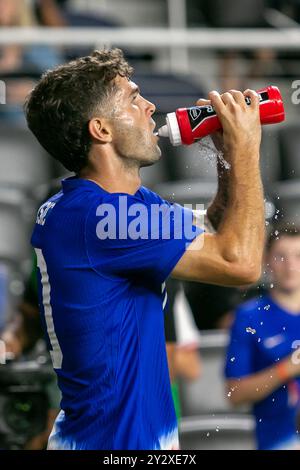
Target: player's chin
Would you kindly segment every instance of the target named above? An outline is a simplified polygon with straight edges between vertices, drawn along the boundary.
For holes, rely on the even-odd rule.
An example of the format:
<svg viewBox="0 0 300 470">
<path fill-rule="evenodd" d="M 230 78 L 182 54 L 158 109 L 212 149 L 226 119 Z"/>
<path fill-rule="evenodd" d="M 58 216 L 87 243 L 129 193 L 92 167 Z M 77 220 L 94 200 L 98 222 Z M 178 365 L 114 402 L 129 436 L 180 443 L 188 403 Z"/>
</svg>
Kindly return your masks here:
<svg viewBox="0 0 300 470">
<path fill-rule="evenodd" d="M 145 167 L 150 166 L 154 164 L 158 161 L 160 160 L 162 154 L 160 149 L 157 145 L 153 148 L 149 149 L 149 151 L 147 154 L 146 158 L 144 158 L 141 162 L 141 167 Z"/>
</svg>

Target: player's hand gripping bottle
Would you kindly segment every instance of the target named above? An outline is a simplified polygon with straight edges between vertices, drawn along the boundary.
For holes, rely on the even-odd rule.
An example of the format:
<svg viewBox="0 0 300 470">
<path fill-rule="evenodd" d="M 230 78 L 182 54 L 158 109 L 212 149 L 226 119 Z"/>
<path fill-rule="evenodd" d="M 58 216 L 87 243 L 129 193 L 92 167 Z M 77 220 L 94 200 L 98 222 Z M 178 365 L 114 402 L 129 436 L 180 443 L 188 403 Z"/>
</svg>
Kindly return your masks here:
<svg viewBox="0 0 300 470">
<path fill-rule="evenodd" d="M 173 112 L 166 115 L 166 125 L 162 126 L 158 131 L 158 135 L 162 137 L 168 137 L 174 147 L 182 144 L 189 145 L 210 134 L 220 129 L 221 124 L 215 111 L 211 105 L 206 105 L 202 106 L 196 106 L 188 108 L 180 108 Z M 261 124 L 272 124 L 284 121 L 285 116 L 283 102 L 279 89 L 273 85 L 257 91 L 260 99 L 259 107 Z M 250 104 L 250 97 L 245 97 L 246 104 Z"/>
</svg>

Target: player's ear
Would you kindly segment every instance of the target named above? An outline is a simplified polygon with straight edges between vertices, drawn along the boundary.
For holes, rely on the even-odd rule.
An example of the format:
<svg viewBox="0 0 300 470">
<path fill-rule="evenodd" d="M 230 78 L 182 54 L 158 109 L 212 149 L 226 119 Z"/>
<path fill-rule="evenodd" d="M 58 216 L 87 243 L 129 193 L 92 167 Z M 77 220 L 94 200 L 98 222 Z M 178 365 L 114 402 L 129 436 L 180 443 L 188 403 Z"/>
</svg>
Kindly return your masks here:
<svg viewBox="0 0 300 470">
<path fill-rule="evenodd" d="M 104 118 L 94 117 L 96 118 L 93 118 L 89 121 L 88 126 L 89 132 L 92 138 L 94 139 L 99 143 L 110 143 L 112 140 L 112 135 L 110 126 L 108 121 Z"/>
</svg>

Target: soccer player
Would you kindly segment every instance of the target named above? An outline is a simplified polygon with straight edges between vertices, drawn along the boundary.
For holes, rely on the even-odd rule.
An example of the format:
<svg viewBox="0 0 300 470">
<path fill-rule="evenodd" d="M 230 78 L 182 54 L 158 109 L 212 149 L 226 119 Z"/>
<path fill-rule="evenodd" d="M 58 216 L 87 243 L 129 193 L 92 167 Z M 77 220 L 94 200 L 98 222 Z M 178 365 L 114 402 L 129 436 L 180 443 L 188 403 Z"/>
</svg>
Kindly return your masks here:
<svg viewBox="0 0 300 470">
<path fill-rule="evenodd" d="M 300 449 L 300 422 L 296 422 L 300 408 L 300 354 L 298 349 L 300 345 L 300 231 L 291 225 L 272 231 L 267 246 L 266 262 L 272 278 L 272 283 L 268 294 L 242 304 L 237 311 L 235 324 L 232 329 L 231 340 L 227 354 L 226 373 L 229 398 L 233 404 L 251 403 L 256 422 L 256 436 L 259 449 Z"/>
<path fill-rule="evenodd" d="M 166 304 L 165 280 L 171 275 L 177 278 L 229 285 L 244 285 L 257 280 L 260 275 L 264 235 L 264 206 L 259 164 L 260 128 L 258 95 L 250 89 L 244 93 L 252 99 L 248 107 L 241 92 L 233 91 L 221 95 L 212 91 L 207 102 L 215 107 L 223 126 L 225 156 L 231 166 L 228 172 L 220 173 L 219 191 L 207 212 L 217 232 L 203 234 L 203 228 L 192 223 L 192 211 L 178 205 L 172 205 L 141 185 L 139 170 L 158 161 L 161 155 L 153 117 L 155 106 L 141 95 L 138 87 L 131 79 L 132 70 L 119 49 L 99 51 L 47 72 L 33 90 L 26 101 L 25 110 L 28 126 L 46 150 L 76 175 L 62 181 L 62 190 L 39 208 L 32 239 L 37 254 L 41 310 L 54 367 L 62 394 L 61 410 L 49 439 L 48 449 L 178 449 L 178 431 L 170 387 L 165 348 L 163 310 Z"/>
</svg>

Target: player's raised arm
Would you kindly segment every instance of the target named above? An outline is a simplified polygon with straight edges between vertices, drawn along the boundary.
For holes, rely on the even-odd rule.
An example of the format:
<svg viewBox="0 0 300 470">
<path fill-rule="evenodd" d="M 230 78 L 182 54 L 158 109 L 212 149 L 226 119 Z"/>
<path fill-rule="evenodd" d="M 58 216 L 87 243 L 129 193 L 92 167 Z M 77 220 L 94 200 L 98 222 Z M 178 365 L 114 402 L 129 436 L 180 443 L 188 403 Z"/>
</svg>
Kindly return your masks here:
<svg viewBox="0 0 300 470">
<path fill-rule="evenodd" d="M 261 137 L 261 127 L 259 117 L 259 101 L 256 92 L 248 89 L 244 94 L 251 98 L 251 106 L 246 106 L 243 93 L 236 91 L 227 92 L 222 95 L 216 92 L 211 92 L 209 97 L 222 123 L 223 131 L 225 159 L 231 164 L 228 173 L 228 182 L 227 205 L 220 223 L 215 234 L 207 233 L 198 237 L 184 254 L 171 274 L 177 278 L 226 285 L 241 285 L 255 282 L 260 276 L 265 233 L 264 222 L 264 199 L 259 164 L 259 152 Z"/>
</svg>

